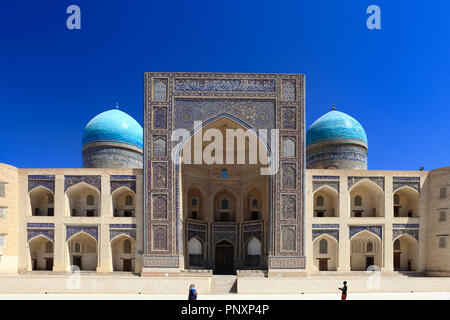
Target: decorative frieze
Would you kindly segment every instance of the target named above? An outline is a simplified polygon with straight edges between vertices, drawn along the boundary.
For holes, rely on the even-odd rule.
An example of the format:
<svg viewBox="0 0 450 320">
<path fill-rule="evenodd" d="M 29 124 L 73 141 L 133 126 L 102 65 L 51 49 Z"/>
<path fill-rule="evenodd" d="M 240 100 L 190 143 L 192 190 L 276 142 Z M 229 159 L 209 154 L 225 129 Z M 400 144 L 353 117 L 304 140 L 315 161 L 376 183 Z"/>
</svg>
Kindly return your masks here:
<svg viewBox="0 0 450 320">
<path fill-rule="evenodd" d="M 111 175 L 110 178 L 110 190 L 111 194 L 116 190 L 122 187 L 126 187 L 133 191 L 135 194 L 136 192 L 136 176 L 134 175 Z"/>
<path fill-rule="evenodd" d="M 265 80 L 243 79 L 175 79 L 175 85 L 174 89 L 177 91 L 234 91 L 257 92 L 275 92 L 275 80 Z"/>
<path fill-rule="evenodd" d="M 46 188 L 50 190 L 50 191 L 54 193 L 55 191 L 55 175 L 29 175 L 28 178 L 28 192 L 32 190 L 37 187 L 41 186 Z"/>
<path fill-rule="evenodd" d="M 365 230 L 376 235 L 381 239 L 382 239 L 382 226 L 349 226 L 349 239 L 350 239 L 355 235 Z"/>
<path fill-rule="evenodd" d="M 84 176 L 74 175 L 65 175 L 64 178 L 64 189 L 66 192 L 68 188 L 78 183 L 83 182 L 92 186 L 96 188 L 101 192 L 101 176 L 99 175 L 88 175 Z"/>
<path fill-rule="evenodd" d="M 318 181 L 314 181 L 313 179 L 313 192 L 323 186 L 328 186 L 332 188 L 338 192 L 339 194 L 339 181 Z"/>
<path fill-rule="evenodd" d="M 348 179 L 348 189 L 349 189 L 355 184 L 362 180 L 367 179 L 373 182 L 379 186 L 384 192 L 385 188 L 385 178 L 383 177 L 363 177 L 353 176 L 349 176 Z"/>
<path fill-rule="evenodd" d="M 339 230 L 337 229 L 313 229 L 312 232 L 312 239 L 313 241 L 324 234 L 326 234 L 334 238 L 338 241 L 339 241 Z"/>
<path fill-rule="evenodd" d="M 53 242 L 54 240 L 54 231 L 53 227 L 52 229 L 39 228 L 41 229 L 28 228 L 27 231 L 27 241 L 29 241 L 39 236 L 43 236 L 47 238 Z"/>
<path fill-rule="evenodd" d="M 98 241 L 98 226 L 84 226 L 76 225 L 78 226 L 71 225 L 67 225 L 66 228 L 66 241 L 74 235 L 83 232 L 87 234 L 92 236 L 94 239 Z"/>
</svg>

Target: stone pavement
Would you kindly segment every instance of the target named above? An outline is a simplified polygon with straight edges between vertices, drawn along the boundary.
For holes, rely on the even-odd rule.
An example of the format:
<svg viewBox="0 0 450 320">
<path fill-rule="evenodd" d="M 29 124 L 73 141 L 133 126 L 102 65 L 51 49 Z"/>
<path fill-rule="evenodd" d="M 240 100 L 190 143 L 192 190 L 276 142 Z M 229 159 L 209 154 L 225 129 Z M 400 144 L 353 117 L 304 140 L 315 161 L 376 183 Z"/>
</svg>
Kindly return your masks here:
<svg viewBox="0 0 450 320">
<path fill-rule="evenodd" d="M 187 294 L 183 295 L 133 294 L 0 294 L 0 300 L 92 300 L 187 300 Z M 335 294 L 278 294 L 254 295 L 232 294 L 210 295 L 203 295 L 199 292 L 198 300 L 340 300 L 340 295 L 338 292 Z M 353 294 L 350 292 L 348 296 L 348 300 L 450 300 L 450 292 L 435 292 L 393 293 L 357 293 Z"/>
</svg>

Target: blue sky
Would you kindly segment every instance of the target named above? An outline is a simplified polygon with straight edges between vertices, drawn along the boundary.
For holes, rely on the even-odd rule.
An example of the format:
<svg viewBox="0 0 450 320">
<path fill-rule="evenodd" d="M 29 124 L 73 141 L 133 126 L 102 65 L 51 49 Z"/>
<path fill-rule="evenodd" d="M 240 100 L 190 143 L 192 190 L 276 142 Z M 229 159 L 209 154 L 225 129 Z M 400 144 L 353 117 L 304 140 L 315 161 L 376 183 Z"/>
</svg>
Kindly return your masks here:
<svg viewBox="0 0 450 320">
<path fill-rule="evenodd" d="M 0 161 L 22 168 L 81 167 L 81 136 L 86 123 L 98 113 L 113 108 L 118 101 L 122 109 L 143 124 L 143 75 L 144 71 L 302 73 L 306 75 L 306 126 L 330 110 L 332 105 L 356 118 L 365 128 L 369 142 L 369 169 L 416 170 L 422 165 L 427 170 L 449 165 L 450 151 L 450 13 L 450 1 L 382 1 L 378 0 L 252 1 L 247 0 L 205 1 L 123 1 L 42 0 L 38 1 L 1 1 L 0 6 L 0 98 L 2 138 L 0 142 Z M 81 30 L 67 30 L 66 25 L 66 9 L 71 3 L 81 7 Z M 381 8 L 381 30 L 369 30 L 366 26 L 366 8 L 373 3 Z"/>
</svg>

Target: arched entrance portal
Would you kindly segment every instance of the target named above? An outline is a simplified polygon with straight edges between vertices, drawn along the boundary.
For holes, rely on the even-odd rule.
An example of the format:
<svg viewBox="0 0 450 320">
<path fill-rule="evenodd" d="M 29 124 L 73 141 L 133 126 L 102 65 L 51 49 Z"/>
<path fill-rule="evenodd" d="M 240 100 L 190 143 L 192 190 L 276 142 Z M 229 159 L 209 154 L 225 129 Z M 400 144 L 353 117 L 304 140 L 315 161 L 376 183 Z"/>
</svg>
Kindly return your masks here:
<svg viewBox="0 0 450 320">
<path fill-rule="evenodd" d="M 216 244 L 215 249 L 215 266 L 214 268 L 215 274 L 234 274 L 235 270 L 234 269 L 234 245 L 228 241 L 224 240 Z"/>
</svg>

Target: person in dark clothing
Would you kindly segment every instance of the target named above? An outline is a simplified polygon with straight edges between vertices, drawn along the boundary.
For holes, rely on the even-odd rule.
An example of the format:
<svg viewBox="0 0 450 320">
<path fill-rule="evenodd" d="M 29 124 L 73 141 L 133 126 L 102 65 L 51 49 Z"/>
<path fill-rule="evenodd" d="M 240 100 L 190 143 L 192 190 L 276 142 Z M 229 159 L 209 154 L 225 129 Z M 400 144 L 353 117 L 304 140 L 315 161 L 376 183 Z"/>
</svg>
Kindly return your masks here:
<svg viewBox="0 0 450 320">
<path fill-rule="evenodd" d="M 341 288 L 338 289 L 342 291 L 341 300 L 346 300 L 347 294 L 347 281 L 344 281 L 343 284 L 344 286 Z"/>
<path fill-rule="evenodd" d="M 195 287 L 195 284 L 191 284 L 189 288 L 188 300 L 197 300 L 197 291 Z"/>
</svg>

